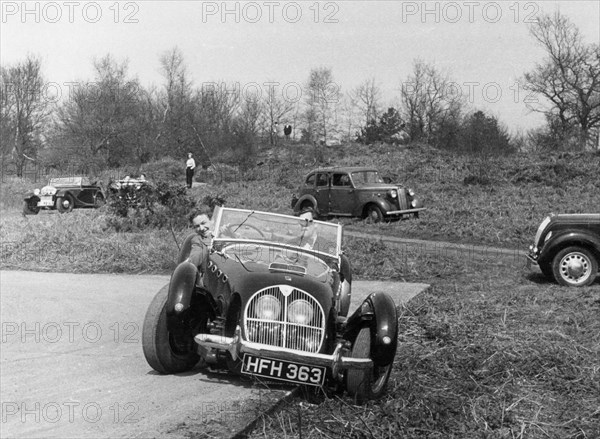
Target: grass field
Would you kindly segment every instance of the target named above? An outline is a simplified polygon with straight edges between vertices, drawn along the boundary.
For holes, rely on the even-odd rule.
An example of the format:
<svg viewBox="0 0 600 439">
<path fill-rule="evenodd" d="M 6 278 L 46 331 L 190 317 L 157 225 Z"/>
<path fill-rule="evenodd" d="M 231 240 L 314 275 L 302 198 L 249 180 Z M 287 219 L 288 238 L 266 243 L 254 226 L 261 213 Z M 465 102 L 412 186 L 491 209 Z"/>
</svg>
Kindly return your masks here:
<svg viewBox="0 0 600 439">
<path fill-rule="evenodd" d="M 568 289 L 546 281 L 536 269 L 526 269 L 524 259 L 511 255 L 433 252 L 417 247 L 395 247 L 384 242 L 346 237 L 344 247 L 354 267 L 355 278 L 430 283 L 431 288 L 401 309 L 401 339 L 386 398 L 359 407 L 343 396 L 330 395 L 315 406 L 303 398 L 292 400 L 272 415 L 261 420 L 251 437 L 520 438 L 600 438 L 600 280 L 588 288 Z M 417 220 L 368 225 L 358 220 L 344 220 L 347 229 L 393 236 L 430 239 L 526 250 L 541 219 L 550 212 L 600 212 L 600 155 L 588 153 L 476 158 L 456 156 L 420 147 L 400 149 L 386 146 L 370 147 L 351 145 L 323 150 L 323 165 L 375 165 L 383 172 L 414 188 L 429 209 Z M 45 211 L 34 217 L 21 217 L 21 193 L 32 186 L 30 182 L 10 178 L 2 184 L 0 195 L 1 268 L 52 271 L 151 273 L 170 273 L 177 250 L 176 241 L 180 242 L 189 230 L 154 230 L 142 233 L 115 233 L 106 226 L 106 210 L 77 210 L 67 216 Z M 221 195 L 229 206 L 288 212 L 291 194 L 314 164 L 312 147 L 293 146 L 276 152 L 243 174 L 225 167 L 205 172 L 200 178 L 209 183 L 193 190 L 199 201 L 206 195 Z"/>
</svg>

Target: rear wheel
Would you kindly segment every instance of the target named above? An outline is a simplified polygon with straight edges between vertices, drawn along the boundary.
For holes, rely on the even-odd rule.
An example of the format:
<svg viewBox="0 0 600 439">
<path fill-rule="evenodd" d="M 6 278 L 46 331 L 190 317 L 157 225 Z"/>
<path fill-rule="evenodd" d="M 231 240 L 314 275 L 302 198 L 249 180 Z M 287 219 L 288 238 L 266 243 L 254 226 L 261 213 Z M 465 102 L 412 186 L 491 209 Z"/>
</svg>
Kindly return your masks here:
<svg viewBox="0 0 600 439">
<path fill-rule="evenodd" d="M 166 305 L 168 295 L 169 285 L 167 284 L 154 297 L 148 309 L 143 323 L 142 342 L 144 355 L 149 365 L 155 370 L 161 373 L 168 374 L 184 372 L 193 368 L 200 358 L 195 349 L 195 343 L 191 334 L 182 329 L 181 334 L 175 334 L 169 331 L 167 326 Z"/>
<path fill-rule="evenodd" d="M 552 266 L 553 273 L 556 280 L 560 285 L 578 287 L 591 285 L 594 281 L 598 272 L 598 262 L 590 251 L 582 247 L 573 246 L 564 249 L 557 253 L 553 259 Z"/>
<path fill-rule="evenodd" d="M 375 399 L 381 397 L 385 392 L 393 364 L 393 362 L 385 366 L 374 366 L 370 369 L 348 369 L 346 376 L 346 385 L 349 395 L 353 397 L 357 403 L 362 403 L 370 399 Z M 354 358 L 369 358 L 371 351 L 371 330 L 367 327 L 363 327 L 360 331 L 353 345 L 351 356 Z"/>
<path fill-rule="evenodd" d="M 95 208 L 99 208 L 105 205 L 106 203 L 104 196 L 100 193 L 98 193 L 95 198 L 94 202 L 94 206 Z"/>
<path fill-rule="evenodd" d="M 74 204 L 73 198 L 69 195 L 64 196 L 66 197 L 57 197 L 55 204 L 57 210 L 61 213 L 65 213 L 70 212 L 73 210 Z"/>
</svg>

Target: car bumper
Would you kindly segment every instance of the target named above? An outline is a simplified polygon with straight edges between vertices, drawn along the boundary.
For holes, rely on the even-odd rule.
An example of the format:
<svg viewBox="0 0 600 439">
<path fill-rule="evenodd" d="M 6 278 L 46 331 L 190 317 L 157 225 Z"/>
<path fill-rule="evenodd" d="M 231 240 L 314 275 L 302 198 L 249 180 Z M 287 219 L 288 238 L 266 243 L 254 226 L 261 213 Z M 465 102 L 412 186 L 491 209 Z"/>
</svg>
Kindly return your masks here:
<svg viewBox="0 0 600 439">
<path fill-rule="evenodd" d="M 404 210 L 400 210 L 390 211 L 386 212 L 386 215 L 394 215 L 409 214 L 418 212 L 426 210 L 427 209 L 423 207 L 421 208 L 416 208 Z"/>
<path fill-rule="evenodd" d="M 373 367 L 373 361 L 369 358 L 359 358 L 347 357 L 342 355 L 342 343 L 338 344 L 333 354 L 327 354 L 303 352 L 267 345 L 255 343 L 243 340 L 241 336 L 241 328 L 238 326 L 233 337 L 229 337 L 207 334 L 199 334 L 195 336 L 195 341 L 199 346 L 198 351 L 201 356 L 205 356 L 208 349 L 216 349 L 228 351 L 234 360 L 242 357 L 242 354 L 246 353 L 258 356 L 265 356 L 271 358 L 330 368 L 333 373 L 334 377 L 338 376 L 339 371 L 346 369 L 368 369 Z"/>
</svg>

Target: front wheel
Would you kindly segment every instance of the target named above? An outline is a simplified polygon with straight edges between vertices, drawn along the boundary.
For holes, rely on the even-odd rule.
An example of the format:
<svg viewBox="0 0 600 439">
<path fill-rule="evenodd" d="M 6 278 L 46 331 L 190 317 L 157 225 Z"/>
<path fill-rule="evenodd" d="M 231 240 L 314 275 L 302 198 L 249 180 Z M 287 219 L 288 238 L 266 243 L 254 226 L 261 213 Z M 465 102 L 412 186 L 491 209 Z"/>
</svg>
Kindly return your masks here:
<svg viewBox="0 0 600 439">
<path fill-rule="evenodd" d="M 195 343 L 191 335 L 179 334 L 170 333 L 167 326 L 166 305 L 168 295 L 169 285 L 167 284 L 154 297 L 147 311 L 143 324 L 142 341 L 143 353 L 149 365 L 155 370 L 164 374 L 170 374 L 183 372 L 192 369 L 200 358 L 195 349 Z"/>
<path fill-rule="evenodd" d="M 366 219 L 371 222 L 376 223 L 383 221 L 384 217 L 384 215 L 382 211 L 379 207 L 379 206 L 372 204 L 367 207 L 366 215 Z"/>
<path fill-rule="evenodd" d="M 73 211 L 74 203 L 72 198 L 69 194 L 64 197 L 57 197 L 55 204 L 57 210 L 61 213 L 65 213 Z"/>
<path fill-rule="evenodd" d="M 553 259 L 552 266 L 554 277 L 560 285 L 578 287 L 591 285 L 594 281 L 598 272 L 598 263 L 593 254 L 588 250 L 581 247 L 573 246 L 564 249 L 557 253 Z"/>
<path fill-rule="evenodd" d="M 346 385 L 349 395 L 353 397 L 358 404 L 362 403 L 370 399 L 375 399 L 381 397 L 385 392 L 393 364 L 391 361 L 388 365 L 379 367 L 374 365 L 372 369 L 348 369 L 346 377 Z M 363 327 L 360 331 L 353 345 L 351 355 L 354 358 L 369 358 L 371 353 L 371 330 L 367 327 Z"/>
<path fill-rule="evenodd" d="M 39 213 L 40 209 L 41 208 L 37 205 L 37 201 L 33 200 L 28 200 L 30 201 L 24 201 L 23 210 L 23 215 L 35 215 Z"/>
</svg>

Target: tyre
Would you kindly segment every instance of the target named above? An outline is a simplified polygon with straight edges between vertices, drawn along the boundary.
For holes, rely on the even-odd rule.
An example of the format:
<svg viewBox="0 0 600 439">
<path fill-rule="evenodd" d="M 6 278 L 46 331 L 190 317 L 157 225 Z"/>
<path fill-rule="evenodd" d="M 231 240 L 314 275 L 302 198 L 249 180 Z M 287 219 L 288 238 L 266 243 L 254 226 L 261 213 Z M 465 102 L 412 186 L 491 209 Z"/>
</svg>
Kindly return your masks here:
<svg viewBox="0 0 600 439">
<path fill-rule="evenodd" d="M 393 363 L 381 367 L 375 366 L 370 369 L 349 369 L 346 374 L 346 388 L 349 394 L 356 402 L 360 404 L 370 399 L 375 399 L 381 397 L 385 392 L 393 364 Z M 367 327 L 363 327 L 360 331 L 352 347 L 351 357 L 356 358 L 369 358 L 371 351 L 371 330 Z"/>
<path fill-rule="evenodd" d="M 106 201 L 104 197 L 101 193 L 98 193 L 95 198 L 94 202 L 94 206 L 95 208 L 99 208 L 105 205 L 106 203 Z"/>
<path fill-rule="evenodd" d="M 564 249 L 558 252 L 553 259 L 552 265 L 552 269 L 554 277 L 559 284 L 566 286 L 578 287 L 591 285 L 594 281 L 598 272 L 598 262 L 593 254 L 588 250 L 582 247 L 572 246 Z"/>
<path fill-rule="evenodd" d="M 200 358 L 195 349 L 195 344 L 191 334 L 187 333 L 187 339 L 184 331 L 179 335 L 170 333 L 167 327 L 166 304 L 168 296 L 169 285 L 167 284 L 159 291 L 153 299 L 144 318 L 142 338 L 143 353 L 149 365 L 155 370 L 164 374 L 170 374 L 183 372 L 193 368 Z"/>
<path fill-rule="evenodd" d="M 65 213 L 70 212 L 73 210 L 74 204 L 73 198 L 69 195 L 64 196 L 66 197 L 57 197 L 56 201 L 55 202 L 56 209 L 61 213 Z"/>
<path fill-rule="evenodd" d="M 35 215 L 39 213 L 40 209 L 40 208 L 35 200 L 30 200 L 28 201 L 24 201 L 23 210 L 23 215 Z"/>
<path fill-rule="evenodd" d="M 384 217 L 384 215 L 381 209 L 376 205 L 372 204 L 368 206 L 367 205 L 366 214 L 366 219 L 371 222 L 376 223 L 383 221 Z"/>
</svg>

